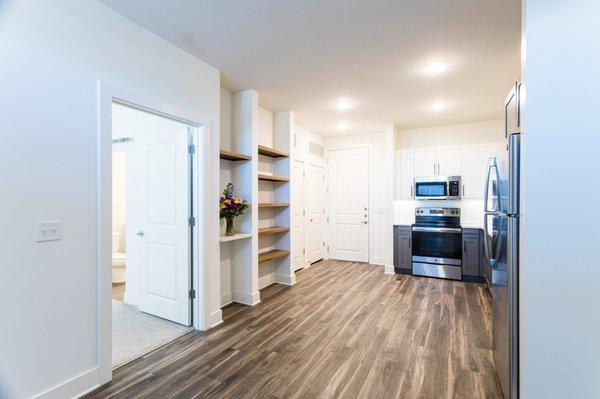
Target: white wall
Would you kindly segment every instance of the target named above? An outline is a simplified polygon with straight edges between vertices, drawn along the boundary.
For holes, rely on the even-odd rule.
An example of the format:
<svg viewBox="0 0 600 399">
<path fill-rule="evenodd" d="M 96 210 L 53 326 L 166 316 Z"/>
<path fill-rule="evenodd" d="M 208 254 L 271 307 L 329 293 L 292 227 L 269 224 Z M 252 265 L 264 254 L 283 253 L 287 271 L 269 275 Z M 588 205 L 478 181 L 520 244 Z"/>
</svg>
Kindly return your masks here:
<svg viewBox="0 0 600 399">
<path fill-rule="evenodd" d="M 371 204 L 369 212 L 370 229 L 369 234 L 369 255 L 370 263 L 391 266 L 393 265 L 393 165 L 394 133 L 391 123 L 385 132 L 330 138 L 325 138 L 325 144 L 326 150 L 355 147 L 359 145 L 370 144 L 371 148 L 370 160 L 372 168 L 370 176 L 373 188 L 370 197 Z"/>
<path fill-rule="evenodd" d="M 95 1 L 87 0 L 8 0 L 0 5 L 0 48 L 2 91 L 0 99 L 0 167 L 3 192 L 11 194 L 1 196 L 0 219 L 8 227 L 0 241 L 3 256 L 0 271 L 0 312 L 3 326 L 0 330 L 0 396 L 24 398 L 47 392 L 47 397 L 71 397 L 98 383 L 97 364 L 97 275 L 97 200 L 98 80 L 106 82 L 171 105 L 212 123 L 214 154 L 218 148 L 219 116 L 219 71 L 153 35 Z M 38 244 L 34 243 L 34 222 L 41 220 L 63 220 L 63 237 L 61 241 Z M 218 259 L 208 258 L 207 263 L 208 313 L 218 308 Z M 212 240 L 205 245 L 207 256 L 216 257 L 218 218 L 216 211 L 206 215 L 207 229 L 214 229 Z M 206 196 L 216 203 L 216 181 L 208 184 Z M 207 156 L 206 167 L 215 170 L 218 166 L 218 157 Z"/>
<path fill-rule="evenodd" d="M 493 142 L 504 141 L 504 119 L 496 119 L 496 120 L 441 126 L 423 128 L 406 130 L 398 130 L 396 141 L 398 149 L 418 148 L 480 144 Z"/>
<path fill-rule="evenodd" d="M 396 146 L 397 150 L 450 146 L 457 146 L 493 143 L 498 142 L 504 143 L 504 123 L 503 119 L 442 126 L 396 131 Z M 483 200 L 463 199 L 459 201 L 430 201 L 406 199 L 394 199 L 394 224 L 407 225 L 414 223 L 414 211 L 416 207 L 455 207 L 461 209 L 461 222 L 464 227 L 482 227 L 483 219 Z M 394 169 L 395 177 L 394 181 L 398 182 L 399 166 L 395 165 Z"/>
<path fill-rule="evenodd" d="M 600 201 L 600 180 L 598 176 L 600 110 L 600 30 L 598 22 L 600 3 L 596 0 L 561 1 L 557 0 L 525 0 L 523 11 L 523 79 L 526 88 L 522 163 L 521 282 L 520 288 L 521 322 L 521 390 L 523 398 L 600 398 L 600 323 L 599 298 L 600 264 L 596 250 L 600 245 L 600 231 L 595 217 Z"/>
<path fill-rule="evenodd" d="M 325 158 L 310 153 L 309 146 L 311 142 L 315 143 L 324 147 L 325 143 L 324 139 L 320 136 L 313 132 L 298 125 L 295 125 L 295 145 L 292 146 L 292 158 L 303 161 L 306 165 L 311 164 L 324 167 L 325 165 Z"/>
</svg>

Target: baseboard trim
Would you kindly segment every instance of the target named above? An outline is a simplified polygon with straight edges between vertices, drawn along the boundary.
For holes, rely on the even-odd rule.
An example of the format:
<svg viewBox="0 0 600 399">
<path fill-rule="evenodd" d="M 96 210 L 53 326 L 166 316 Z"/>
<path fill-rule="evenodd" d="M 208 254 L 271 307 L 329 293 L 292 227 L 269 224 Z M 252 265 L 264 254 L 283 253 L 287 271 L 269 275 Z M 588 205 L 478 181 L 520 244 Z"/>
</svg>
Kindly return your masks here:
<svg viewBox="0 0 600 399">
<path fill-rule="evenodd" d="M 233 301 L 233 296 L 232 292 L 229 292 L 222 295 L 221 294 L 220 301 L 220 306 L 223 307 L 228 305 L 232 303 Z"/>
<path fill-rule="evenodd" d="M 385 265 L 384 268 L 384 274 L 388 274 L 392 275 L 395 274 L 395 270 L 393 265 Z"/>
<path fill-rule="evenodd" d="M 235 302 L 251 306 L 254 306 L 260 303 L 260 292 L 256 292 L 252 294 L 233 291 L 232 296 L 233 302 Z"/>
<path fill-rule="evenodd" d="M 260 290 L 274 283 L 275 283 L 275 281 L 273 273 L 268 273 L 258 279 L 258 284 L 259 290 Z"/>
<path fill-rule="evenodd" d="M 213 311 L 210 315 L 209 320 L 209 324 L 210 328 L 212 328 L 222 323 L 223 322 L 221 309 L 217 309 L 219 310 Z"/>
<path fill-rule="evenodd" d="M 100 386 L 99 379 L 99 371 L 98 367 L 94 367 L 94 368 L 80 374 L 34 396 L 35 399 L 53 399 L 76 398 L 80 398 L 96 389 Z"/>
<path fill-rule="evenodd" d="M 277 283 L 291 286 L 295 284 L 296 282 L 296 278 L 295 273 L 291 275 L 277 274 L 274 275 L 274 282 Z"/>
<path fill-rule="evenodd" d="M 127 304 L 135 306 L 139 306 L 141 301 L 140 300 L 140 295 L 133 293 L 131 293 L 125 292 L 123 302 Z"/>
</svg>

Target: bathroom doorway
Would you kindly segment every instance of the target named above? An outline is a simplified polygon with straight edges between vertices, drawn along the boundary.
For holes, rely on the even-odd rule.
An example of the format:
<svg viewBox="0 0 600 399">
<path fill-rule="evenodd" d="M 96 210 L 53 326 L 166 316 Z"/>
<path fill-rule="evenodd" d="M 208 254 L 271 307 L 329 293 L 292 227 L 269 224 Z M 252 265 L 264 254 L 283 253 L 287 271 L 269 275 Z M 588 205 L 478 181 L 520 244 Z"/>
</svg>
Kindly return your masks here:
<svg viewBox="0 0 600 399">
<path fill-rule="evenodd" d="M 192 204 L 193 174 L 192 161 L 195 128 L 179 121 L 119 103 L 112 103 L 112 360 L 113 368 L 128 362 L 192 330 L 192 250 L 194 218 Z"/>
</svg>

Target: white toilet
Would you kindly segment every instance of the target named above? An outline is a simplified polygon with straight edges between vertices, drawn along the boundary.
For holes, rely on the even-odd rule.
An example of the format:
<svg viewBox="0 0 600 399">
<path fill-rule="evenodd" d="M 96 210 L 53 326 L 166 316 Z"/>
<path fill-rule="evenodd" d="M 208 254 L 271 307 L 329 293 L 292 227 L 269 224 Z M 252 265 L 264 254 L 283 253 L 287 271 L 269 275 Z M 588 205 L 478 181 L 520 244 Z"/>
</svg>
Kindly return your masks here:
<svg viewBox="0 0 600 399">
<path fill-rule="evenodd" d="M 112 283 L 125 283 L 125 278 L 126 254 L 122 251 L 121 244 L 121 240 L 122 234 L 119 232 L 113 232 L 112 239 L 112 246 L 113 250 L 112 257 Z"/>
</svg>

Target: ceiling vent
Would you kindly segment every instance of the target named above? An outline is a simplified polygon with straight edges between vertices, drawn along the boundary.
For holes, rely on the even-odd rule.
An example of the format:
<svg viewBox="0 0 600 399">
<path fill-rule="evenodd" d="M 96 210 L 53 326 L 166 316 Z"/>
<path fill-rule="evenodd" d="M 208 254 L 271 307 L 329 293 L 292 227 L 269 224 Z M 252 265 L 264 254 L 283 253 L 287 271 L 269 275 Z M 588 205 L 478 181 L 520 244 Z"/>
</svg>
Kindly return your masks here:
<svg viewBox="0 0 600 399">
<path fill-rule="evenodd" d="M 324 148 L 323 146 L 312 141 L 309 141 L 309 153 L 316 156 L 323 157 L 324 155 Z"/>
</svg>

